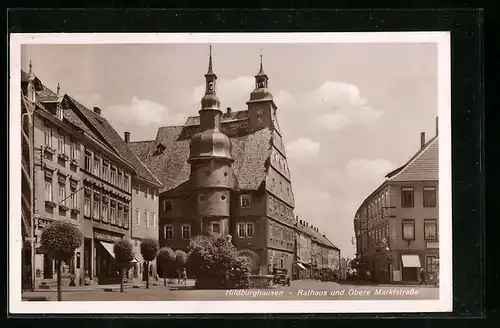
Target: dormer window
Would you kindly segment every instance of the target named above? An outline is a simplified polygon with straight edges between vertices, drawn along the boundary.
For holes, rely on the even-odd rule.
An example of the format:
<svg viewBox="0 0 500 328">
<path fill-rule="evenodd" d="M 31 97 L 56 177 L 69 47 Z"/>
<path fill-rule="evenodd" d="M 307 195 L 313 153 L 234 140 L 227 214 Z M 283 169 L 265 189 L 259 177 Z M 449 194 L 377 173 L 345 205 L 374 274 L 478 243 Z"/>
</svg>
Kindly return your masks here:
<svg viewBox="0 0 500 328">
<path fill-rule="evenodd" d="M 35 89 L 32 83 L 29 83 L 28 88 L 28 99 L 35 103 L 36 100 L 36 96 Z"/>
<path fill-rule="evenodd" d="M 156 148 L 155 155 L 158 155 L 163 154 L 164 151 L 166 147 L 162 144 L 160 144 L 162 143 L 158 144 Z"/>
<path fill-rule="evenodd" d="M 63 120 L 63 111 L 61 107 L 59 106 L 57 106 L 56 109 L 56 115 L 59 120 Z"/>
</svg>

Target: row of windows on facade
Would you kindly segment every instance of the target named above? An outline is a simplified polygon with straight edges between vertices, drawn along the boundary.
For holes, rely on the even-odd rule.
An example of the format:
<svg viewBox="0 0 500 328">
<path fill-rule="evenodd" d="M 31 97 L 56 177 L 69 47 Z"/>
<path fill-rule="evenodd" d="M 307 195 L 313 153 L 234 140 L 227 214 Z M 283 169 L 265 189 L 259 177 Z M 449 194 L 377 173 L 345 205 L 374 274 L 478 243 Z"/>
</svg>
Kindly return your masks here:
<svg viewBox="0 0 500 328">
<path fill-rule="evenodd" d="M 84 217 L 91 218 L 102 222 L 107 223 L 128 229 L 129 225 L 129 204 L 109 196 L 104 196 L 97 192 L 92 193 L 91 189 L 85 187 L 84 196 Z"/>
<path fill-rule="evenodd" d="M 58 194 L 57 203 L 64 206 L 69 207 L 76 209 L 78 208 L 77 193 L 76 195 L 77 187 L 77 181 L 70 180 L 70 197 L 67 196 L 67 180 L 65 175 L 59 174 L 57 176 L 57 186 Z M 45 170 L 44 173 L 44 199 L 49 202 L 56 203 L 53 194 L 53 172 Z"/>
<path fill-rule="evenodd" d="M 437 240 L 437 219 L 424 219 L 424 240 Z M 415 240 L 415 219 L 403 219 L 402 224 L 403 240 Z"/>
<path fill-rule="evenodd" d="M 100 178 L 104 180 L 125 191 L 130 192 L 130 186 L 131 182 L 130 179 L 130 175 L 125 173 L 117 167 L 111 164 L 107 161 L 95 155 L 96 154 L 89 150 L 85 150 L 85 156 L 84 169 L 89 172 L 95 176 Z"/>
<path fill-rule="evenodd" d="M 254 222 L 239 222 L 237 225 L 237 234 L 238 238 L 250 238 L 253 236 L 255 229 Z M 168 224 L 164 226 L 164 237 L 167 241 L 174 238 L 174 225 Z M 185 224 L 181 226 L 181 239 L 187 239 L 191 238 L 191 224 Z M 221 233 L 221 224 L 217 222 L 213 222 L 211 228 L 213 233 Z"/>
<path fill-rule="evenodd" d="M 388 239 L 389 233 L 389 227 L 387 224 L 368 232 L 368 246 L 379 245 L 383 239 Z M 424 240 L 437 240 L 437 219 L 424 219 Z M 403 231 L 402 240 L 415 240 L 415 220 L 411 219 L 406 219 L 402 221 L 402 233 Z"/>
<path fill-rule="evenodd" d="M 59 129 L 57 136 L 57 149 L 53 149 L 53 128 L 46 126 L 44 132 L 44 145 L 54 150 L 58 151 L 59 154 L 68 155 L 67 153 L 66 144 L 69 143 L 69 158 L 73 161 L 78 162 L 79 158 L 79 151 L 80 147 L 77 141 L 73 137 L 64 135 Z"/>
<path fill-rule="evenodd" d="M 246 129 L 249 127 L 248 122 L 249 121 L 245 121 L 238 124 L 229 124 L 225 122 L 222 122 L 221 127 L 221 131 L 226 134 L 231 135 L 237 134 L 240 129 Z M 200 128 L 189 128 L 188 130 L 187 128 L 185 134 L 187 138 L 190 138 L 200 132 Z M 257 117 L 257 124 L 261 126 L 264 122 L 262 118 L 263 117 Z"/>
<path fill-rule="evenodd" d="M 293 219 L 293 210 L 279 200 L 271 196 L 269 199 L 269 208 L 270 212 L 274 212 L 277 216 L 278 215 L 284 216 L 288 218 Z"/>
<path fill-rule="evenodd" d="M 290 255 L 289 254 L 283 255 L 281 257 L 274 254 L 269 256 L 269 262 L 268 266 L 269 268 L 274 267 L 284 268 L 285 266 L 285 255 L 288 260 L 288 264 L 290 262 L 290 258 L 289 260 Z"/>
<path fill-rule="evenodd" d="M 109 223 L 114 224 L 118 223 L 119 226 L 123 219 L 127 228 L 128 228 L 129 214 L 129 205 L 107 197 L 103 197 L 102 205 L 100 194 L 94 192 L 94 200 L 92 203 L 92 197 L 90 189 L 86 189 L 85 194 L 84 215 L 90 218 L 91 214 L 95 218 L 101 218 L 104 223 L 108 223 L 108 217 L 109 219 Z M 156 228 L 157 224 L 158 224 L 156 214 L 144 211 L 144 220 L 143 224 L 147 228 L 151 227 Z M 136 226 L 141 226 L 141 214 L 139 209 L 135 209 Z M 121 213 L 123 208 L 123 214 Z"/>
<path fill-rule="evenodd" d="M 364 211 L 365 216 L 370 220 L 379 217 L 383 217 L 386 210 L 390 205 L 389 202 L 389 195 L 388 190 L 384 190 L 376 197 L 371 200 L 368 204 Z M 436 187 L 430 186 L 426 187 L 423 187 L 423 198 L 422 203 L 423 207 L 431 208 L 436 207 L 437 201 L 437 196 Z M 407 208 L 415 206 L 414 201 L 414 187 L 401 187 L 401 206 Z"/>
<path fill-rule="evenodd" d="M 240 207 L 243 208 L 249 208 L 251 207 L 252 199 L 251 195 L 246 194 L 248 195 L 240 195 Z M 173 211 L 173 200 L 169 199 L 165 199 L 163 203 L 163 208 L 165 212 L 169 212 Z M 200 202 L 205 200 L 205 194 L 201 194 L 197 197 Z M 226 196 L 225 195 L 221 195 L 221 200 L 225 200 Z"/>
<path fill-rule="evenodd" d="M 276 189 L 276 182 L 274 177 L 272 180 L 273 183 L 272 188 L 273 191 L 277 190 Z M 283 193 L 283 181 L 280 181 L 280 190 L 279 188 L 280 193 Z M 291 196 L 290 187 L 287 187 L 287 197 L 290 197 Z"/>
<path fill-rule="evenodd" d="M 286 159 L 284 158 L 276 152 L 274 154 L 274 162 L 277 163 L 278 163 L 279 168 L 288 174 L 287 167 Z"/>
<path fill-rule="evenodd" d="M 270 226 L 270 237 L 273 238 L 290 243 L 292 243 L 294 239 L 294 231 L 280 225 L 271 223 Z"/>
<path fill-rule="evenodd" d="M 158 196 L 156 190 L 156 189 L 148 187 L 143 188 L 142 189 L 140 184 L 136 184 L 134 187 L 134 192 L 136 195 L 140 195 L 142 190 L 145 199 L 150 199 L 154 201 L 152 202 L 156 202 L 158 198 Z"/>
</svg>

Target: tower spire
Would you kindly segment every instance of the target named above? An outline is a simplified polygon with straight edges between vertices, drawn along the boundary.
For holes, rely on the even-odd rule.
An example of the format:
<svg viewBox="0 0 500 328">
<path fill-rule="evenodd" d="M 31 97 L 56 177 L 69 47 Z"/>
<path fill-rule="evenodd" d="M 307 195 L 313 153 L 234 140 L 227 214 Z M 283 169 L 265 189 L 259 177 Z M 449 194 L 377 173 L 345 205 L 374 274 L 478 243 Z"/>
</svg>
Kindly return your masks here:
<svg viewBox="0 0 500 328">
<path fill-rule="evenodd" d="M 209 62 L 208 71 L 206 75 L 215 75 L 213 71 L 212 64 L 212 46 L 210 43 L 209 48 Z"/>
<path fill-rule="evenodd" d="M 266 75 L 263 70 L 263 60 L 262 49 L 261 47 L 260 58 L 260 69 L 257 75 L 258 76 L 266 76 Z"/>
<path fill-rule="evenodd" d="M 60 85 L 58 81 L 57 88 L 57 94 L 59 97 L 60 89 Z"/>
<path fill-rule="evenodd" d="M 206 85 L 205 94 L 201 101 L 202 109 L 215 109 L 219 110 L 220 102 L 216 94 L 216 85 L 217 75 L 213 72 L 212 55 L 212 47 L 210 44 L 209 60 L 208 71 L 205 75 Z"/>
<path fill-rule="evenodd" d="M 29 68 L 29 72 L 31 75 L 32 71 L 32 63 L 30 59 Z"/>
</svg>

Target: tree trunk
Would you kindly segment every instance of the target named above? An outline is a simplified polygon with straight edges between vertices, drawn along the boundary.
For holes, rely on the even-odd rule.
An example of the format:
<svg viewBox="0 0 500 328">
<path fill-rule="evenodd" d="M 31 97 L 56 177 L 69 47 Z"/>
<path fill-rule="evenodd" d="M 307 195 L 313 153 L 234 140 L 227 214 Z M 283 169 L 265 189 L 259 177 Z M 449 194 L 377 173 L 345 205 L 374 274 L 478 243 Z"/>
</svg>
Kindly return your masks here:
<svg viewBox="0 0 500 328">
<path fill-rule="evenodd" d="M 147 266 L 146 271 L 146 288 L 149 289 L 149 269 L 150 271 L 149 265 L 149 261 L 146 261 Z"/>
<path fill-rule="evenodd" d="M 124 276 L 124 272 L 125 268 L 120 268 L 120 292 L 124 292 L 124 282 L 123 284 Z"/>
<path fill-rule="evenodd" d="M 164 286 L 168 285 L 166 283 L 166 265 L 164 265 L 163 268 L 164 283 Z"/>
<path fill-rule="evenodd" d="M 62 261 L 58 260 L 56 260 L 57 272 L 57 293 L 58 301 L 62 301 L 62 293 L 61 288 L 62 280 L 61 282 L 62 268 Z"/>
<path fill-rule="evenodd" d="M 178 284 L 180 284 L 180 270 L 179 269 L 177 270 L 178 276 Z"/>
</svg>

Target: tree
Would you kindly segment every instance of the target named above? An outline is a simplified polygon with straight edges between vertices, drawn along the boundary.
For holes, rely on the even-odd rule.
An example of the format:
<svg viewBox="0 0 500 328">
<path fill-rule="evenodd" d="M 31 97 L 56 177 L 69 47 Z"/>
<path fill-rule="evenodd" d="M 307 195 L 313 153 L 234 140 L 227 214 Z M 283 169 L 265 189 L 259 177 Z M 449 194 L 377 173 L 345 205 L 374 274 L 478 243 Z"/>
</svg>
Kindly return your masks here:
<svg viewBox="0 0 500 328">
<path fill-rule="evenodd" d="M 54 221 L 44 228 L 41 234 L 40 242 L 41 246 L 47 253 L 48 257 L 56 261 L 57 275 L 57 289 L 58 301 L 62 301 L 61 282 L 61 273 L 62 263 L 71 259 L 74 255 L 77 248 L 81 246 L 83 237 L 79 229 L 71 223 L 60 221 Z"/>
<path fill-rule="evenodd" d="M 163 270 L 164 286 L 166 286 L 166 284 L 167 268 L 171 266 L 171 265 L 175 265 L 176 255 L 174 251 L 171 248 L 167 247 L 162 247 L 159 252 L 157 261 L 159 262 L 158 265 L 161 265 Z"/>
<path fill-rule="evenodd" d="M 121 239 L 115 243 L 113 249 L 115 256 L 115 263 L 120 269 L 120 292 L 124 292 L 123 284 L 124 276 L 124 271 L 129 268 L 132 264 L 131 262 L 134 258 L 133 246 L 129 241 L 125 239 Z"/>
<path fill-rule="evenodd" d="M 177 270 L 178 276 L 178 283 L 180 283 L 180 275 L 181 271 L 185 266 L 186 265 L 188 256 L 187 255 L 184 251 L 180 250 L 176 250 L 178 251 L 175 251 L 175 266 Z"/>
<path fill-rule="evenodd" d="M 147 266 L 146 275 L 147 273 L 146 282 L 146 288 L 149 288 L 149 276 L 150 272 L 149 263 L 155 259 L 158 253 L 159 246 L 157 241 L 154 239 L 150 238 L 146 238 L 141 241 L 140 249 L 143 257 L 146 262 Z"/>
<path fill-rule="evenodd" d="M 196 279 L 196 286 L 199 288 L 248 288 L 251 266 L 247 258 L 238 256 L 237 250 L 231 242 L 231 236 L 218 237 L 199 235 L 191 240 L 189 247 L 190 252 L 188 262 L 191 272 Z"/>
</svg>

